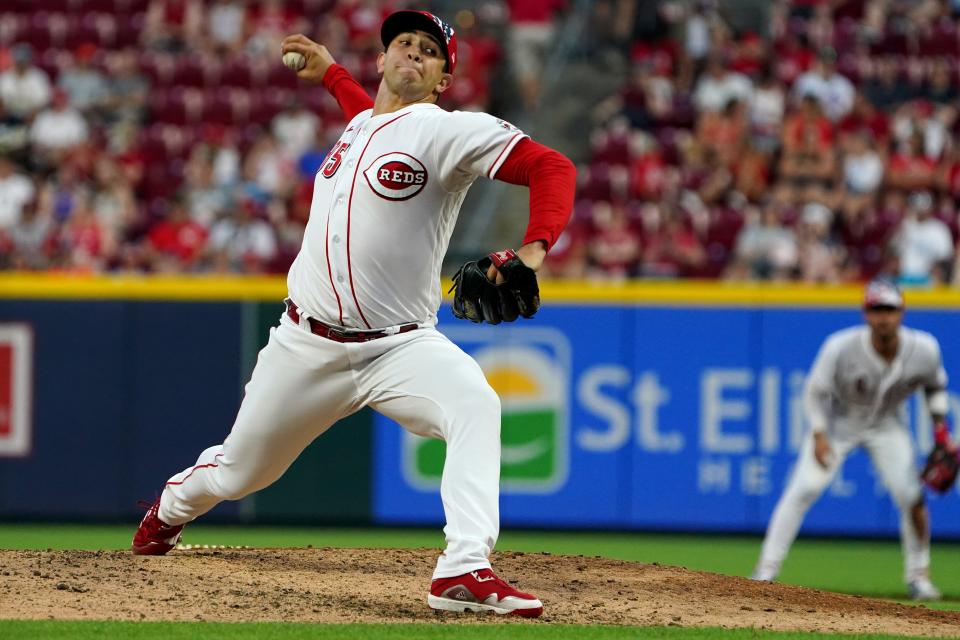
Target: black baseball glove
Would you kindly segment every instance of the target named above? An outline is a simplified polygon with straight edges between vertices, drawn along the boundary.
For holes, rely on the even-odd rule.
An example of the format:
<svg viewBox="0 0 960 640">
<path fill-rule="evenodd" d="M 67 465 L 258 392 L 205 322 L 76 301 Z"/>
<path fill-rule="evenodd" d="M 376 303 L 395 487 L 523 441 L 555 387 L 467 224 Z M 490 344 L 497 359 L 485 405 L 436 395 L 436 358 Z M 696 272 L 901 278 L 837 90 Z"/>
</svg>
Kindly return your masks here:
<svg viewBox="0 0 960 640">
<path fill-rule="evenodd" d="M 485 322 L 496 325 L 503 321 L 511 322 L 521 315 L 526 318 L 533 317 L 540 306 L 539 289 L 535 272 L 521 261 L 514 251 L 508 250 L 492 253 L 480 260 L 468 262 L 459 268 L 453 279 L 454 283 L 450 291 L 454 291 L 453 310 L 455 317 L 469 320 L 475 323 Z M 488 279 L 487 272 L 493 264 L 506 281 L 497 284 Z"/>
</svg>

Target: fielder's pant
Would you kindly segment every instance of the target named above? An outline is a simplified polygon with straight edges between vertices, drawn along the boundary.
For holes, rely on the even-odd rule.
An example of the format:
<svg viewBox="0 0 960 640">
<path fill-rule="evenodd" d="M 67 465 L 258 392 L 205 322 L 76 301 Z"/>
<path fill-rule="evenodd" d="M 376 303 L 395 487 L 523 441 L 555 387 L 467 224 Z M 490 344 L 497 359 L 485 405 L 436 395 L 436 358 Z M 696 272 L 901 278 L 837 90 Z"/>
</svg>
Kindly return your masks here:
<svg viewBox="0 0 960 640">
<path fill-rule="evenodd" d="M 172 525 L 190 522 L 224 500 L 237 500 L 276 481 L 312 441 L 338 421 L 367 405 L 393 419 L 413 434 L 445 440 L 446 456 L 440 493 L 446 516 L 446 550 L 437 563 L 434 578 L 451 577 L 490 566 L 488 558 L 499 534 L 500 402 L 477 363 L 435 329 L 426 328 L 361 343 L 339 343 L 311 334 L 284 315 L 260 354 L 232 430 L 222 445 L 212 446 L 200 454 L 196 464 L 170 478 L 161 496 L 159 518 Z M 331 480 L 349 483 L 349 477 Z"/>
<path fill-rule="evenodd" d="M 914 451 L 908 431 L 900 426 L 887 426 L 863 432 L 856 437 L 830 437 L 834 458 L 828 468 L 822 467 L 815 458 L 812 434 L 806 438 L 791 478 L 772 515 L 763 544 L 755 576 L 764 579 L 775 579 L 801 526 L 805 514 L 832 480 L 848 455 L 856 447 L 863 446 L 867 449 L 874 468 L 884 483 L 900 512 L 900 532 L 904 561 L 904 579 L 909 582 L 921 575 L 926 575 L 930 561 L 929 531 L 921 538 L 917 533 L 911 517 L 911 509 L 922 500 L 922 490 L 914 463 Z"/>
</svg>

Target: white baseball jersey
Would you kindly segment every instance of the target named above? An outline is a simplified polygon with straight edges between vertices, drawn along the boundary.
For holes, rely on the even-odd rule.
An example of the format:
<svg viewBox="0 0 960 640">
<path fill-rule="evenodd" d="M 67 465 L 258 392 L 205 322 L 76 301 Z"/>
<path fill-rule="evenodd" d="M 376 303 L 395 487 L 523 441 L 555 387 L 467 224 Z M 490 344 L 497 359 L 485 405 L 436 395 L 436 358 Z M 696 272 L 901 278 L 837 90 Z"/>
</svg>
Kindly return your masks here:
<svg viewBox="0 0 960 640">
<path fill-rule="evenodd" d="M 763 580 L 775 579 L 810 507 L 832 480 L 851 451 L 862 446 L 867 450 L 875 469 L 900 511 L 901 540 L 904 554 L 904 578 L 908 583 L 926 577 L 930 562 L 930 535 L 916 530 L 913 510 L 922 500 L 922 489 L 915 466 L 914 447 L 901 411 L 904 401 L 920 387 L 926 388 L 929 404 L 933 395 L 942 395 L 947 381 L 937 340 L 928 333 L 903 327 L 899 328 L 899 349 L 894 359 L 887 363 L 872 346 L 869 326 L 859 326 L 839 331 L 829 336 L 822 346 L 807 380 L 804 399 L 806 411 L 814 431 L 830 429 L 831 454 L 823 464 L 815 458 L 813 436 L 806 439 L 787 486 L 771 517 L 754 577 Z"/>
<path fill-rule="evenodd" d="M 817 357 L 807 381 L 805 400 L 807 414 L 814 429 L 823 429 L 832 425 L 834 432 L 853 433 L 888 423 L 903 424 L 900 410 L 904 401 L 921 386 L 929 393 L 946 388 L 947 376 L 942 364 L 939 342 L 928 333 L 903 327 L 899 331 L 900 346 L 896 357 L 889 363 L 880 356 L 871 344 L 869 326 L 859 326 L 835 332 L 826 340 Z"/>
<path fill-rule="evenodd" d="M 414 322 L 433 326 L 441 300 L 440 269 L 466 190 L 478 176 L 494 177 L 513 148 L 525 135 L 510 124 L 483 113 L 447 111 L 433 104 L 415 104 L 391 113 L 372 115 L 372 110 L 363 111 L 351 121 L 316 175 L 310 216 L 302 247 L 288 274 L 288 293 L 304 314 L 327 323 L 353 329 L 378 329 Z"/>
</svg>

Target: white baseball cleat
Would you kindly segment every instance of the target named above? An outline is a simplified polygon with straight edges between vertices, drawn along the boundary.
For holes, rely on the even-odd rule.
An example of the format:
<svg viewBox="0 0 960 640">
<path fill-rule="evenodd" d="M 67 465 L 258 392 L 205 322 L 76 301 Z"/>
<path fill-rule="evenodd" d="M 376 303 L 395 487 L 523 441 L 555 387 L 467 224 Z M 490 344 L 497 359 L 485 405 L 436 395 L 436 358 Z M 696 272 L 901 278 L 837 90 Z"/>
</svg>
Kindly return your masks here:
<svg viewBox="0 0 960 640">
<path fill-rule="evenodd" d="M 519 591 L 500 578 L 490 569 L 481 569 L 458 576 L 433 580 L 427 604 L 433 609 L 458 612 L 471 611 L 491 611 L 500 615 L 511 614 L 523 617 L 539 617 L 544 610 L 541 601 L 531 594 Z"/>
<path fill-rule="evenodd" d="M 930 580 L 929 578 L 923 577 L 914 580 L 908 583 L 908 592 L 911 599 L 919 601 L 936 601 L 941 599 L 941 593 Z"/>
</svg>

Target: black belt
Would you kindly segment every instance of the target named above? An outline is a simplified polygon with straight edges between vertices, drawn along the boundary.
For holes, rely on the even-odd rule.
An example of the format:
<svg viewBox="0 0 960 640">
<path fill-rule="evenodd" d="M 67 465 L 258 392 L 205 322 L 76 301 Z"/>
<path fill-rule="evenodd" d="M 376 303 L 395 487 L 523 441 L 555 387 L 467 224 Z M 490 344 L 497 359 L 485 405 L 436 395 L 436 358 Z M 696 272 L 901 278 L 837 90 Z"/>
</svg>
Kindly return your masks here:
<svg viewBox="0 0 960 640">
<path fill-rule="evenodd" d="M 307 318 L 312 333 L 339 343 L 365 342 L 415 330 L 420 326 L 416 323 L 401 325 L 397 331 L 376 330 L 364 331 L 347 331 L 333 327 L 313 318 Z M 285 302 L 288 317 L 299 325 L 300 319 L 298 307 L 288 298 Z"/>
</svg>

